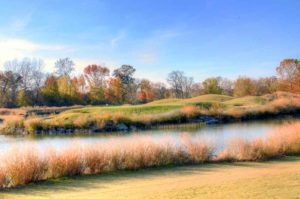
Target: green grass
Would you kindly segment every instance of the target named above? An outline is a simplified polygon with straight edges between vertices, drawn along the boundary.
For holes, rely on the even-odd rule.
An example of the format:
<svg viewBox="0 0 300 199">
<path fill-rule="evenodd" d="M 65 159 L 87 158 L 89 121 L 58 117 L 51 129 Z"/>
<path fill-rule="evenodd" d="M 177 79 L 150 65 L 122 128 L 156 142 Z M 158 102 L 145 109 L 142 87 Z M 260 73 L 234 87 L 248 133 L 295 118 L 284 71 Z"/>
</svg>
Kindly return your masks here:
<svg viewBox="0 0 300 199">
<path fill-rule="evenodd" d="M 233 97 L 222 95 L 209 94 L 187 99 L 168 99 L 158 100 L 147 104 L 141 105 L 118 106 L 114 106 L 88 107 L 78 109 L 68 110 L 57 116 L 53 116 L 52 118 L 59 117 L 62 115 L 81 114 L 98 114 L 117 113 L 121 113 L 125 115 L 133 115 L 131 114 L 140 115 L 147 115 L 164 113 L 169 111 L 176 110 L 188 105 L 199 105 L 199 106 L 207 104 L 220 103 L 233 99 Z"/>
<path fill-rule="evenodd" d="M 146 104 L 148 105 L 142 105 L 122 106 L 118 106 L 98 107 L 89 107 L 78 109 L 70 110 L 63 113 L 66 114 L 74 113 L 87 114 L 91 114 L 95 113 L 99 114 L 102 113 L 111 113 L 120 112 L 126 114 L 124 115 L 136 114 L 140 115 L 141 114 L 155 114 L 177 109 L 183 106 L 179 105 L 168 105 L 170 104 L 164 105 L 150 105 Z"/>
<path fill-rule="evenodd" d="M 251 198 L 258 199 L 271 198 L 294 199 L 299 198 L 300 192 L 300 157 L 287 157 L 281 160 L 260 163 L 250 162 L 227 164 L 210 164 L 198 166 L 189 166 L 154 169 L 146 169 L 138 171 L 125 171 L 102 175 L 95 175 L 82 177 L 66 178 L 62 178 L 37 184 L 32 184 L 22 188 L 3 191 L 0 195 L 1 199 L 45 199 L 52 198 L 61 199 L 65 198 L 82 199 L 94 199 L 98 198 L 113 199 L 139 199 L 143 198 L 148 199 L 197 199 L 201 198 L 210 199 L 236 199 Z"/>
<path fill-rule="evenodd" d="M 147 105 L 180 105 L 195 104 L 203 102 L 208 102 L 212 103 L 217 102 L 225 102 L 225 101 L 233 99 L 233 97 L 224 95 L 210 94 L 205 94 L 207 95 L 203 95 L 191 98 L 185 99 L 178 99 L 174 98 L 168 99 L 158 100 L 150 103 Z"/>
<path fill-rule="evenodd" d="M 225 105 L 234 106 L 255 106 L 262 105 L 266 104 L 269 100 L 264 96 L 248 96 L 244 97 L 236 98 L 229 100 L 225 101 L 224 103 Z"/>
</svg>

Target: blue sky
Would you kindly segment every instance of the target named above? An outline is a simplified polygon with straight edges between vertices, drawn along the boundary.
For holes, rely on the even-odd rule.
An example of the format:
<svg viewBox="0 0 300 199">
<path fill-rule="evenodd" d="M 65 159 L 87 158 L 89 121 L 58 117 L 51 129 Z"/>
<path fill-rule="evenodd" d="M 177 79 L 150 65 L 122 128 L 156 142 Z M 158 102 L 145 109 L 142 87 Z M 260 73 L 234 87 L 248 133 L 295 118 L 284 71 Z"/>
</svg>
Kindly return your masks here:
<svg viewBox="0 0 300 199">
<path fill-rule="evenodd" d="M 180 70 L 200 81 L 208 77 L 221 75 L 230 78 L 235 78 L 240 75 L 255 77 L 274 75 L 276 67 L 283 58 L 299 58 L 300 45 L 300 1 L 296 0 L 181 0 L 85 0 L 78 1 L 64 0 L 0 0 L 0 62 L 1 66 L 6 60 L 25 57 L 37 57 L 45 60 L 47 72 L 53 70 L 55 59 L 63 57 L 70 57 L 76 62 L 76 71 L 81 71 L 88 64 L 96 63 L 104 64 L 112 69 L 118 67 L 122 64 L 130 64 L 137 68 L 136 76 L 142 78 L 148 78 L 154 81 L 164 81 L 171 70 Z"/>
</svg>

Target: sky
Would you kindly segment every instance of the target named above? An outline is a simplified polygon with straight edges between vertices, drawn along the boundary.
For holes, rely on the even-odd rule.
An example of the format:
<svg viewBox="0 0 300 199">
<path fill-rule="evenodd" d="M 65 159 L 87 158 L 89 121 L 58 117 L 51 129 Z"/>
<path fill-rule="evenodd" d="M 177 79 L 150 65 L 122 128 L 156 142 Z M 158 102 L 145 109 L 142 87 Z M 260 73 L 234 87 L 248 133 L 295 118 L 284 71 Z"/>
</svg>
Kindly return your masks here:
<svg viewBox="0 0 300 199">
<path fill-rule="evenodd" d="M 233 79 L 241 75 L 245 75 L 258 78 L 277 74 L 275 69 L 283 58 L 300 58 L 300 1 L 294 0 L 133 0 L 0 0 L 0 69 L 3 69 L 5 61 L 23 57 L 40 58 L 45 61 L 45 70 L 49 72 L 53 71 L 55 61 L 59 58 L 70 57 L 75 63 L 76 73 L 82 72 L 84 67 L 90 64 L 103 64 L 112 70 L 124 64 L 130 64 L 137 69 L 135 76 L 141 78 L 147 78 L 153 81 L 165 81 L 169 72 L 176 70 L 184 71 L 186 75 L 194 77 L 195 81 L 200 81 L 213 76 L 222 76 Z"/>
</svg>

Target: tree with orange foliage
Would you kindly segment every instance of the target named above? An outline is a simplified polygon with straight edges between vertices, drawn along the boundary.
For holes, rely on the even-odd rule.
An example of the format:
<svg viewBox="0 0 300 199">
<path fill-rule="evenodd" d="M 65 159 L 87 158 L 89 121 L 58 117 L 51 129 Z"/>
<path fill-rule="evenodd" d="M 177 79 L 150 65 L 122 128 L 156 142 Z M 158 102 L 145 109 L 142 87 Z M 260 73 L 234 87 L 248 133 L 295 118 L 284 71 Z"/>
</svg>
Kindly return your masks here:
<svg viewBox="0 0 300 199">
<path fill-rule="evenodd" d="M 154 90 L 152 84 L 149 80 L 143 79 L 140 83 L 140 88 L 138 94 L 139 101 L 143 103 L 149 102 L 154 100 L 155 95 Z"/>
<path fill-rule="evenodd" d="M 99 88 L 104 86 L 106 80 L 107 79 L 105 78 L 109 76 L 110 70 L 106 67 L 94 64 L 92 65 L 88 65 L 84 70 L 84 75 L 88 83 L 90 88 L 94 87 L 95 88 Z"/>
<path fill-rule="evenodd" d="M 108 102 L 115 104 L 120 104 L 122 100 L 122 96 L 121 92 L 122 88 L 122 84 L 120 78 L 116 77 L 117 78 L 110 78 L 108 82 L 109 82 L 108 87 L 106 91 L 106 98 Z"/>
<path fill-rule="evenodd" d="M 122 103 L 135 103 L 136 99 L 136 92 L 137 86 L 135 83 L 135 79 L 133 76 L 136 70 L 133 66 L 129 65 L 122 65 L 121 67 L 116 69 L 113 71 L 113 75 L 114 77 L 119 79 L 121 84 L 121 93 L 122 99 L 121 97 Z"/>
<path fill-rule="evenodd" d="M 284 59 L 276 69 L 280 77 L 280 90 L 282 90 L 295 93 L 300 93 L 300 60 L 298 59 Z"/>
<path fill-rule="evenodd" d="M 105 67 L 98 65 L 95 64 L 87 66 L 84 70 L 84 75 L 86 80 L 87 80 L 89 87 L 89 98 L 92 104 L 98 104 L 105 103 L 105 93 L 107 81 L 106 79 L 109 75 L 110 71 L 107 67 Z"/>
<path fill-rule="evenodd" d="M 256 94 L 256 90 L 255 81 L 250 78 L 246 77 L 240 77 L 235 81 L 234 88 L 234 96 L 240 97 L 250 95 L 254 95 Z"/>
<path fill-rule="evenodd" d="M 82 95 L 86 93 L 86 82 L 84 76 L 85 75 L 80 75 L 78 82 L 79 91 Z"/>
<path fill-rule="evenodd" d="M 42 94 L 44 101 L 45 105 L 52 106 L 56 105 L 60 105 L 60 97 L 58 89 L 58 82 L 56 77 L 52 75 L 46 79 L 44 87 L 42 89 Z"/>
</svg>

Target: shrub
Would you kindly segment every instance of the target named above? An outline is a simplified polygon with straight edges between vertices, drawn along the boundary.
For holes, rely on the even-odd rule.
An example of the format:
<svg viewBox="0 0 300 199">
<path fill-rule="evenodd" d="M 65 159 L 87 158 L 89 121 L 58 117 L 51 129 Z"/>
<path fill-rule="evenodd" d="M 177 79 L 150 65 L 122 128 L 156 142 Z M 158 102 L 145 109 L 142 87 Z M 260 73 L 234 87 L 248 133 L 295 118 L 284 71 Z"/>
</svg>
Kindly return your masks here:
<svg viewBox="0 0 300 199">
<path fill-rule="evenodd" d="M 43 129 L 43 125 L 45 125 L 44 120 L 45 119 L 37 117 L 34 117 L 30 118 L 26 120 L 25 119 L 24 125 L 25 129 L 30 133 L 34 133 L 38 130 L 39 130 Z"/>
<path fill-rule="evenodd" d="M 45 178 L 45 174 L 48 168 L 47 165 L 47 160 L 38 155 L 38 153 L 34 147 L 25 146 L 25 147 L 21 149 L 16 147 L 11 148 L 9 152 L 5 155 L 3 159 L 5 167 L 3 169 L 5 172 L 5 177 L 7 181 L 6 187 L 13 187 L 26 184 L 33 182 L 39 181 Z"/>
</svg>

